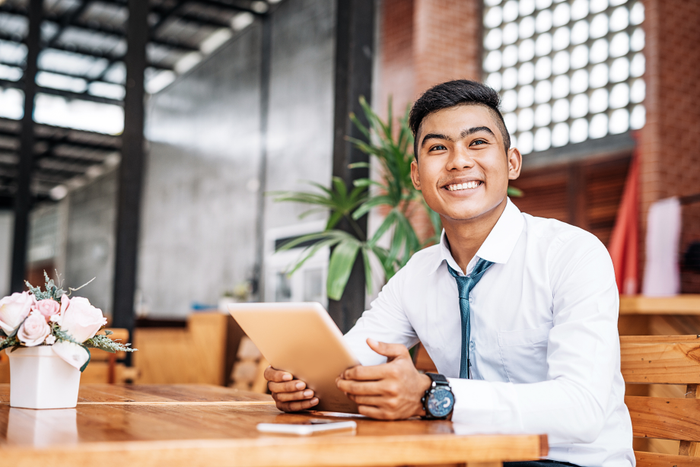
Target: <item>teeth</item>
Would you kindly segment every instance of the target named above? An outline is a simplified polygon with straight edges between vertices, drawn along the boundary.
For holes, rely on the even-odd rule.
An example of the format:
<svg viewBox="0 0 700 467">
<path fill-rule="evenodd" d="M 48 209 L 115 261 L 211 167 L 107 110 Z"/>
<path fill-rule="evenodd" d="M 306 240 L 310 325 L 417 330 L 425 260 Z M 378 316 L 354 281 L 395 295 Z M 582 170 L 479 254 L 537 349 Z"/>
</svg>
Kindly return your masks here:
<svg viewBox="0 0 700 467">
<path fill-rule="evenodd" d="M 476 181 L 470 181 L 470 182 L 459 184 L 448 185 L 448 187 L 447 187 L 449 191 L 456 191 L 468 189 L 473 189 L 477 188 L 480 184 L 480 182 Z"/>
</svg>

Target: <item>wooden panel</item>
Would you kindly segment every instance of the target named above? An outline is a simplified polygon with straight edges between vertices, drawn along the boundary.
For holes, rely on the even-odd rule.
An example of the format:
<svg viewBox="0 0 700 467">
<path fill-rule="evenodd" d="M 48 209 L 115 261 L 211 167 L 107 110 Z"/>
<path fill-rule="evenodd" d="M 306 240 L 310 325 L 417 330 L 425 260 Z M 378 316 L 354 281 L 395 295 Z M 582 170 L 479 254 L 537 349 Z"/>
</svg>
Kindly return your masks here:
<svg viewBox="0 0 700 467">
<path fill-rule="evenodd" d="M 694 399 L 667 399 L 654 397 L 625 396 L 625 402 L 629 410 L 632 421 L 634 436 L 654 438 L 675 439 L 690 441 L 700 441 L 700 400 Z"/>
<path fill-rule="evenodd" d="M 636 295 L 632 296 L 626 295 L 620 295 L 620 314 L 661 314 L 682 315 L 686 314 L 691 315 L 700 315 L 700 294 L 683 294 L 678 296 L 668 297 L 647 297 Z"/>
<path fill-rule="evenodd" d="M 700 343 L 688 343 L 668 344 L 663 342 L 642 344 L 632 343 L 631 339 L 623 337 L 621 341 L 621 361 L 623 377 L 627 383 L 657 383 L 680 384 L 700 384 Z"/>
<path fill-rule="evenodd" d="M 227 365 L 227 321 L 232 318 L 227 314 L 215 312 L 211 313 L 196 313 L 189 316 L 187 328 L 137 328 L 134 332 L 133 346 L 139 350 L 133 356 L 134 365 L 141 371 L 136 383 L 157 384 L 182 383 L 195 383 L 224 385 L 229 376 L 225 373 Z"/>
<path fill-rule="evenodd" d="M 637 467 L 700 467 L 700 458 L 687 457 L 687 456 L 672 455 L 635 451 L 636 462 Z"/>
</svg>

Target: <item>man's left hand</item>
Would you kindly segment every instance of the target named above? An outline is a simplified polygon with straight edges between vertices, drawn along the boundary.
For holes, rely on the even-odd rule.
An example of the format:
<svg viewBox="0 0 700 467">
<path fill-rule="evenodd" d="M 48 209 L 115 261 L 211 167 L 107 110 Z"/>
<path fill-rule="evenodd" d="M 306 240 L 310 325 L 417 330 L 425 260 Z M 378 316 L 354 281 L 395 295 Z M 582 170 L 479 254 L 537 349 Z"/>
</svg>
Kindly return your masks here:
<svg viewBox="0 0 700 467">
<path fill-rule="evenodd" d="M 400 344 L 390 344 L 378 342 L 373 339 L 367 339 L 368 346 L 378 354 L 388 357 L 387 363 L 373 366 L 358 366 L 345 370 L 336 381 L 338 388 L 357 404 L 360 413 L 371 418 L 389 420 L 404 419 L 425 414 L 420 400 L 432 383 L 428 376 L 419 373 L 414 366 L 407 348 Z"/>
</svg>

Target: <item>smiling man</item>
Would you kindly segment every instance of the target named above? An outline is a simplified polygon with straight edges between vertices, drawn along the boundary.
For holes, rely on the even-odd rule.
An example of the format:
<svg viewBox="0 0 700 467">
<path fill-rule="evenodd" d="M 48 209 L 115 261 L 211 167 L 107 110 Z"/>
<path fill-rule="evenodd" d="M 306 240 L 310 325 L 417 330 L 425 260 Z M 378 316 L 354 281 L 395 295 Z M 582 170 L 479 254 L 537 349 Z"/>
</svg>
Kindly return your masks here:
<svg viewBox="0 0 700 467">
<path fill-rule="evenodd" d="M 430 207 L 440 215 L 444 229 L 440 244 L 418 252 L 389 282 L 345 338 L 363 365 L 348 369 L 338 378 L 337 386 L 358 404 L 361 414 L 380 419 L 402 419 L 414 416 L 449 418 L 476 432 L 548 433 L 551 451 L 545 464 L 570 463 L 582 466 L 634 466 L 631 422 L 624 400 L 624 382 L 620 372 L 619 339 L 617 331 L 618 297 L 611 260 L 604 246 L 590 233 L 555 220 L 538 218 L 522 213 L 507 197 L 508 182 L 519 177 L 522 159 L 517 149 L 510 147 L 510 139 L 498 107 L 498 93 L 479 83 L 463 80 L 440 84 L 427 91 L 413 106 L 409 122 L 415 137 L 415 160 L 412 165 L 412 181 Z M 288 373 L 268 368 L 265 375 L 278 408 L 288 411 L 310 409 L 319 402 L 311 390 Z M 420 341 L 435 363 L 440 375 L 421 375 L 413 365 L 407 349 Z"/>
</svg>

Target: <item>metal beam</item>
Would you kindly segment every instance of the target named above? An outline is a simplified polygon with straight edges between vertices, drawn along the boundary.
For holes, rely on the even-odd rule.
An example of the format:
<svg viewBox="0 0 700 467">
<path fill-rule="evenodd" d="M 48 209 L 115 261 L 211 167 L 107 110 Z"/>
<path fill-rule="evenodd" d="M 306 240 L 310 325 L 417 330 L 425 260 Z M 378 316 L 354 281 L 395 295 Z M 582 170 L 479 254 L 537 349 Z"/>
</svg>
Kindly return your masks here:
<svg viewBox="0 0 700 467">
<path fill-rule="evenodd" d="M 149 11 L 149 3 L 142 0 L 129 0 L 128 39 L 128 49 L 125 61 L 126 67 L 126 88 L 124 117 L 125 121 L 122 139 L 122 155 L 118 180 L 115 265 L 113 289 L 113 326 L 129 329 L 132 333 L 134 325 L 134 302 L 136 282 L 139 224 L 145 149 L 144 126 L 144 74 L 146 66 L 146 46 L 149 35 L 147 18 Z"/>
<path fill-rule="evenodd" d="M 39 93 L 53 95 L 64 97 L 70 99 L 74 99 L 121 106 L 123 104 L 121 100 L 107 98 L 90 94 L 86 92 L 80 93 L 64 90 L 33 85 L 36 93 Z M 0 87 L 22 89 L 26 92 L 25 87 L 22 82 L 0 79 Z"/>
<path fill-rule="evenodd" d="M 24 112 L 21 131 L 17 183 L 17 190 L 15 195 L 13 248 L 11 278 L 11 292 L 19 292 L 25 289 L 24 282 L 26 278 L 26 265 L 28 245 L 29 212 L 32 204 L 31 181 L 33 163 L 34 133 L 34 126 L 33 115 L 36 90 L 35 80 L 37 72 L 37 62 L 40 49 L 40 34 L 43 10 L 43 0 L 30 0 L 28 9 L 29 23 L 29 29 L 27 37 L 27 45 L 28 49 L 25 69 L 23 74 L 24 84 Z"/>
<path fill-rule="evenodd" d="M 372 92 L 372 70 L 374 50 L 374 28 L 375 0 L 338 0 L 337 7 L 335 81 L 334 130 L 333 157 L 333 175 L 342 178 L 350 188 L 355 179 L 369 176 L 369 169 L 348 169 L 350 164 L 358 162 L 368 162 L 369 157 L 347 141 L 346 136 L 367 140 L 351 122 L 348 114 L 353 113 L 362 119 L 363 112 L 359 102 L 360 96 L 364 96 L 369 103 Z M 365 305 L 365 278 L 362 258 L 359 254 L 344 293 L 340 301 L 329 300 L 329 313 L 343 332 L 347 332 L 363 312 Z M 367 230 L 367 215 L 357 221 L 366 236 Z M 353 228 L 344 220 L 338 226 L 342 229 L 353 234 Z"/>
</svg>

